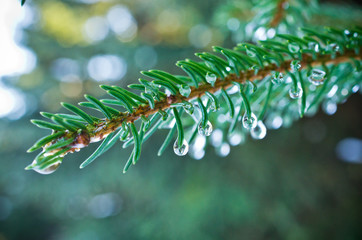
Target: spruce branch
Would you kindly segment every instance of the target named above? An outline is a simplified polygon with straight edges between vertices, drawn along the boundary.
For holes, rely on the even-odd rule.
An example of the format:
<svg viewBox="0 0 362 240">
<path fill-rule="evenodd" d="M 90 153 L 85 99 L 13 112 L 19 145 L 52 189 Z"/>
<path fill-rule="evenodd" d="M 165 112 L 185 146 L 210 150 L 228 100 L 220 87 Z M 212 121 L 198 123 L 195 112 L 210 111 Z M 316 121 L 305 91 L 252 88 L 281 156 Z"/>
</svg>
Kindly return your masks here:
<svg viewBox="0 0 362 240">
<path fill-rule="evenodd" d="M 40 113 L 46 118 L 50 119 L 53 123 L 40 120 L 31 120 L 36 126 L 53 130 L 52 134 L 36 142 L 28 151 L 32 152 L 43 147 L 43 150 L 26 169 L 32 169 L 42 173 L 51 173 L 58 167 L 67 153 L 78 151 L 91 143 L 103 140 L 101 144 L 89 158 L 81 164 L 81 169 L 89 164 L 115 144 L 119 139 L 124 142 L 123 147 L 135 146 L 123 170 L 125 172 L 140 159 L 142 144 L 160 128 L 171 128 L 170 132 L 158 152 L 160 156 L 172 140 L 177 130 L 177 138 L 173 147 L 176 154 L 182 156 L 186 154 L 197 133 L 204 137 L 209 136 L 214 128 L 220 129 L 227 135 L 232 135 L 239 131 L 236 124 L 241 120 L 244 128 L 256 139 L 264 138 L 266 129 L 262 121 L 266 113 L 278 112 L 285 108 L 287 112 L 297 108 L 301 117 L 320 104 L 327 93 L 326 89 L 349 81 L 349 88 L 361 82 L 359 77 L 347 79 L 342 77 L 336 82 L 329 81 L 338 67 L 338 74 L 350 71 L 351 61 L 360 72 L 361 62 L 362 30 L 358 28 L 351 30 L 340 30 L 329 28 L 324 32 L 318 32 L 312 29 L 302 29 L 307 34 L 302 38 L 284 34 L 277 35 L 275 39 L 262 41 L 257 45 L 245 43 L 239 44 L 233 49 L 214 47 L 216 54 L 204 53 L 195 53 L 202 61 L 186 60 L 177 62 L 177 66 L 183 69 L 188 76 L 178 76 L 159 70 L 152 70 L 140 73 L 152 80 L 139 79 L 140 84 L 131 84 L 128 88 L 141 91 L 140 95 L 116 86 L 100 85 L 113 99 L 98 99 L 85 94 L 86 101 L 78 105 L 99 110 L 106 118 L 93 117 L 79 108 L 67 103 L 62 103 L 63 107 L 75 114 L 62 114 Z M 215 116 L 228 113 L 231 119 L 229 128 L 215 120 Z M 313 85 L 323 85 L 323 89 L 307 90 L 305 80 L 306 76 Z M 292 87 L 284 83 L 288 75 L 291 79 Z M 291 103 L 279 106 L 282 98 Z M 234 86 L 238 89 L 238 95 L 230 92 Z M 325 71 L 313 68 L 321 65 Z M 313 101 L 308 100 L 308 96 L 314 96 Z M 290 98 L 284 96 L 289 91 Z M 259 111 L 258 119 L 254 113 Z M 199 111 L 194 111 L 196 105 Z M 299 99 L 297 103 L 292 99 Z M 184 111 L 188 114 L 183 116 Z"/>
</svg>

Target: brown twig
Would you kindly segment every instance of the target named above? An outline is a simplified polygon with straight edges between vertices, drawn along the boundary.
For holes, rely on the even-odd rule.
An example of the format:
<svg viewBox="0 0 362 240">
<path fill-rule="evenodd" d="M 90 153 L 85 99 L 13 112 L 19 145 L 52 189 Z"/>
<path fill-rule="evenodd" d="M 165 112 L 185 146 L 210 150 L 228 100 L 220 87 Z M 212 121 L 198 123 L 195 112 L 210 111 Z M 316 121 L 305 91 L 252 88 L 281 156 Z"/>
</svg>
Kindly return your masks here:
<svg viewBox="0 0 362 240">
<path fill-rule="evenodd" d="M 216 81 L 214 86 L 207 84 L 202 84 L 197 88 L 191 86 L 191 94 L 187 98 L 179 94 L 170 96 L 160 101 L 156 102 L 154 109 L 151 109 L 149 105 L 142 105 L 139 107 L 131 114 L 120 113 L 120 116 L 110 120 L 105 119 L 104 121 L 95 126 L 94 130 L 90 132 L 84 131 L 78 134 L 74 141 L 70 146 L 73 147 L 67 152 L 73 152 L 79 149 L 88 146 L 90 143 L 102 140 L 104 138 L 109 134 L 113 132 L 120 127 L 121 127 L 123 122 L 133 122 L 140 118 L 142 115 L 147 116 L 153 115 L 160 110 L 164 110 L 170 108 L 172 104 L 182 103 L 182 101 L 189 101 L 195 98 L 203 96 L 207 90 L 208 92 L 214 93 L 222 88 L 226 89 L 232 86 L 232 82 L 236 82 L 243 83 L 247 80 L 251 81 L 260 80 L 269 75 L 273 71 L 284 72 L 290 68 L 290 64 L 292 60 L 285 60 L 279 67 L 275 64 L 270 64 L 262 69 L 255 75 L 254 70 L 240 71 L 240 77 L 232 73 L 223 79 L 219 78 Z M 337 64 L 349 61 L 351 57 L 358 59 L 361 59 L 361 51 L 358 56 L 353 50 L 348 50 L 343 54 L 339 54 L 332 60 L 330 55 L 320 55 L 314 60 L 310 54 L 302 54 L 301 68 L 305 68 L 308 66 L 318 66 L 324 64 L 328 65 L 331 64 Z M 71 133 L 66 133 L 66 138 L 68 134 L 71 135 Z"/>
<path fill-rule="evenodd" d="M 274 28 L 278 26 L 282 19 L 283 19 L 285 11 L 284 7 L 288 0 L 280 0 L 276 8 L 276 12 L 273 18 L 270 23 L 269 22 L 270 27 Z"/>
</svg>

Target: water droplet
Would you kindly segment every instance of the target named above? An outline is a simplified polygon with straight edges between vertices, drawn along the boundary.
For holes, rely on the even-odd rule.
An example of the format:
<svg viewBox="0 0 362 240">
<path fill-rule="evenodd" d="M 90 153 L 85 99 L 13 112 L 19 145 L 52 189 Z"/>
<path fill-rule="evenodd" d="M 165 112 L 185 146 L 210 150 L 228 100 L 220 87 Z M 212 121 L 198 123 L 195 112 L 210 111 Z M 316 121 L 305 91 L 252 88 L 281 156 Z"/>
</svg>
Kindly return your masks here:
<svg viewBox="0 0 362 240">
<path fill-rule="evenodd" d="M 183 107 L 188 114 L 192 115 L 194 112 L 194 105 L 192 103 L 185 101 L 183 101 Z"/>
<path fill-rule="evenodd" d="M 308 78 L 309 81 L 313 84 L 317 86 L 323 84 L 324 82 L 326 73 L 324 71 L 317 69 L 312 69 L 311 74 Z"/>
<path fill-rule="evenodd" d="M 303 91 L 301 87 L 299 86 L 298 85 L 296 90 L 294 86 L 289 90 L 289 94 L 292 99 L 296 99 L 301 98 L 301 97 L 303 93 Z"/>
<path fill-rule="evenodd" d="M 334 59 L 336 57 L 336 53 L 340 51 L 340 49 L 339 45 L 336 44 L 336 43 L 332 43 L 327 45 L 325 50 L 330 53 L 331 53 L 332 58 Z"/>
<path fill-rule="evenodd" d="M 214 86 L 215 83 L 217 79 L 217 76 L 213 73 L 209 72 L 207 73 L 205 78 L 207 82 L 213 86 Z"/>
<path fill-rule="evenodd" d="M 248 129 L 252 129 L 256 127 L 257 123 L 257 119 L 254 113 L 253 114 L 252 112 L 250 117 L 245 113 L 242 119 L 242 121 L 244 128 Z"/>
<path fill-rule="evenodd" d="M 332 44 L 328 44 L 326 47 L 327 52 L 328 51 L 335 52 L 339 52 L 340 48 L 339 45 L 338 45 L 335 43 L 330 43 Z"/>
<path fill-rule="evenodd" d="M 246 51 L 247 55 L 251 57 L 255 57 L 256 55 L 256 53 L 254 51 L 247 48 Z"/>
<path fill-rule="evenodd" d="M 272 83 L 278 85 L 284 82 L 284 78 L 282 73 L 275 71 L 276 72 L 272 72 Z"/>
<path fill-rule="evenodd" d="M 297 72 L 301 67 L 300 61 L 296 60 L 293 60 L 290 65 L 291 67 L 292 72 Z"/>
<path fill-rule="evenodd" d="M 178 139 L 176 139 L 176 140 L 173 147 L 175 154 L 179 156 L 183 156 L 187 154 L 189 150 L 189 146 L 188 142 L 184 139 L 182 144 L 179 148 L 178 142 Z"/>
<path fill-rule="evenodd" d="M 189 86 L 185 84 L 183 85 L 181 85 L 181 87 L 179 89 L 180 94 L 185 97 L 188 97 L 190 95 L 191 91 L 191 90 L 190 86 Z"/>
<path fill-rule="evenodd" d="M 289 51 L 293 53 L 295 53 L 299 52 L 300 48 L 300 46 L 298 44 L 294 43 L 289 43 L 288 46 Z"/>
<path fill-rule="evenodd" d="M 210 122 L 209 120 L 208 122 L 207 122 L 205 127 L 202 126 L 202 122 L 199 123 L 198 129 L 198 133 L 203 136 L 210 136 L 213 130 L 213 127 L 211 123 Z"/>
<path fill-rule="evenodd" d="M 251 129 L 250 133 L 252 138 L 258 140 L 262 139 L 266 136 L 267 130 L 264 124 L 260 119 L 257 123 L 257 126 L 255 128 Z"/>
<path fill-rule="evenodd" d="M 319 44 L 318 44 L 314 42 L 310 42 L 308 45 L 309 49 L 310 49 L 316 52 L 319 52 Z"/>
<path fill-rule="evenodd" d="M 45 168 L 41 167 L 43 168 L 37 167 L 37 166 L 33 168 L 33 170 L 41 174 L 45 174 L 44 175 L 53 173 L 54 172 L 58 169 L 61 164 L 61 160 L 60 160 L 53 162 L 53 163 Z M 34 165 L 37 164 L 35 160 L 33 162 Z"/>
<path fill-rule="evenodd" d="M 213 100 L 210 104 L 209 109 L 210 111 L 215 112 L 218 110 L 218 107 L 217 107 L 215 102 Z"/>
</svg>

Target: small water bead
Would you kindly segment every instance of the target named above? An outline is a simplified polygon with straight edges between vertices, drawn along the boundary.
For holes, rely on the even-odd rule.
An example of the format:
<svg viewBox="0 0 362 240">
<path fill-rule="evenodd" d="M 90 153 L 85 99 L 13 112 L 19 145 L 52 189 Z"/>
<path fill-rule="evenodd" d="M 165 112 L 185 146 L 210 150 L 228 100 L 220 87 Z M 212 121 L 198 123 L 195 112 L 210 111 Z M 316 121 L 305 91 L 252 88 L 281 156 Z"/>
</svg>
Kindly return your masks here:
<svg viewBox="0 0 362 240">
<path fill-rule="evenodd" d="M 201 121 L 199 124 L 198 129 L 198 133 L 203 136 L 210 136 L 213 130 L 213 127 L 211 123 L 210 122 L 209 120 L 208 122 L 207 122 L 205 127 L 204 128 Z"/>
<path fill-rule="evenodd" d="M 45 168 L 34 167 L 33 170 L 41 174 L 48 175 L 46 174 L 50 174 L 54 172 L 58 169 L 61 164 L 61 161 L 57 161 Z M 34 160 L 33 164 L 36 164 L 36 161 Z"/>
<path fill-rule="evenodd" d="M 294 43 L 289 43 L 288 46 L 288 50 L 293 53 L 295 53 L 299 52 L 300 48 L 300 46 L 298 44 Z"/>
<path fill-rule="evenodd" d="M 189 86 L 185 84 L 183 85 L 181 85 L 181 87 L 179 89 L 180 94 L 185 97 L 187 97 L 191 94 L 191 90 L 190 86 Z"/>
<path fill-rule="evenodd" d="M 247 55 L 250 57 L 255 57 L 256 55 L 256 53 L 254 51 L 247 48 L 246 51 Z"/>
<path fill-rule="evenodd" d="M 299 86 L 295 89 L 294 85 L 289 91 L 289 94 L 292 99 L 297 99 L 302 97 L 303 93 L 303 91 L 301 87 Z"/>
<path fill-rule="evenodd" d="M 192 115 L 194 112 L 194 105 L 192 103 L 185 101 L 183 103 L 183 107 L 188 114 Z"/>
<path fill-rule="evenodd" d="M 179 148 L 178 141 L 178 139 L 176 139 L 176 140 L 173 147 L 175 154 L 179 156 L 184 156 L 188 153 L 189 149 L 189 145 L 187 141 L 184 139 L 182 144 Z"/>
<path fill-rule="evenodd" d="M 278 85 L 284 82 L 284 78 L 282 73 L 275 71 L 273 72 L 272 73 L 272 83 Z"/>
<path fill-rule="evenodd" d="M 290 65 L 292 72 L 298 72 L 301 67 L 300 61 L 297 60 L 293 60 Z"/>
<path fill-rule="evenodd" d="M 207 82 L 213 86 L 214 86 L 215 83 L 217 79 L 217 76 L 213 73 L 209 72 L 207 73 L 205 78 Z"/>
<path fill-rule="evenodd" d="M 250 118 L 247 113 L 245 113 L 242 119 L 242 123 L 244 127 L 244 128 L 248 129 L 252 129 L 256 127 L 257 125 L 257 118 L 254 113 L 251 113 L 251 114 Z"/>
<path fill-rule="evenodd" d="M 310 42 L 308 45 L 309 49 L 316 51 L 314 52 L 319 52 L 319 44 L 318 44 L 314 42 Z"/>
<path fill-rule="evenodd" d="M 218 110 L 218 107 L 217 107 L 215 102 L 213 100 L 210 104 L 209 109 L 210 111 L 215 112 Z"/>
<path fill-rule="evenodd" d="M 267 130 L 264 124 L 261 120 L 259 120 L 256 127 L 252 129 L 251 129 L 250 133 L 252 138 L 258 140 L 265 138 L 267 131 Z"/>
<path fill-rule="evenodd" d="M 324 71 L 317 69 L 312 69 L 311 74 L 308 78 L 309 81 L 313 84 L 317 86 L 323 84 L 324 82 L 326 73 Z"/>
</svg>

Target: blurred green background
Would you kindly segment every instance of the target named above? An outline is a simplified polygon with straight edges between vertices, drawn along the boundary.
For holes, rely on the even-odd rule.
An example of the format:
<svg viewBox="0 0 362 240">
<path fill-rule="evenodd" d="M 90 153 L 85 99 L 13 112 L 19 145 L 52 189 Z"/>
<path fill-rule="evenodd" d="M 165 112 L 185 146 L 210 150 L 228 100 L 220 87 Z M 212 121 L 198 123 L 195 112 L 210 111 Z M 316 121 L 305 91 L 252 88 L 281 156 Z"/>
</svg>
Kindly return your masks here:
<svg viewBox="0 0 362 240">
<path fill-rule="evenodd" d="M 229 156 L 220 158 L 212 147 L 208 147 L 205 157 L 200 162 L 188 156 L 178 158 L 170 148 L 161 158 L 156 153 L 166 133 L 160 130 L 143 148 L 141 160 L 123 176 L 122 170 L 130 152 L 117 145 L 87 168 L 80 170 L 78 165 L 94 150 L 94 146 L 66 157 L 61 167 L 53 174 L 47 176 L 22 169 L 32 161 L 34 154 L 26 154 L 26 150 L 35 140 L 47 134 L 47 130 L 38 129 L 28 121 L 33 118 L 40 118 L 39 111 L 60 112 L 60 101 L 75 103 L 83 100 L 84 92 L 100 97 L 103 93 L 97 86 L 101 83 L 125 86 L 140 77 L 139 71 L 154 68 L 180 73 L 174 64 L 178 60 L 192 56 L 195 51 L 209 50 L 212 45 L 232 46 L 238 41 L 248 38 L 248 33 L 243 30 L 252 15 L 252 1 L 190 1 L 172 0 L 100 1 L 96 0 L 62 1 L 29 1 L 22 9 L 16 0 L 4 0 L 0 5 L 0 240 L 15 239 L 154 239 L 362 239 L 362 164 L 362 129 L 361 94 L 355 94 L 331 116 L 321 112 L 312 118 L 304 118 L 290 127 L 268 132 L 267 137 L 261 141 L 248 140 L 242 146 L 231 147 Z M 311 23 L 344 26 L 361 23 L 361 6 L 351 2 L 340 7 L 336 1 L 323 1 L 321 6 L 323 10 L 311 19 Z"/>
</svg>

